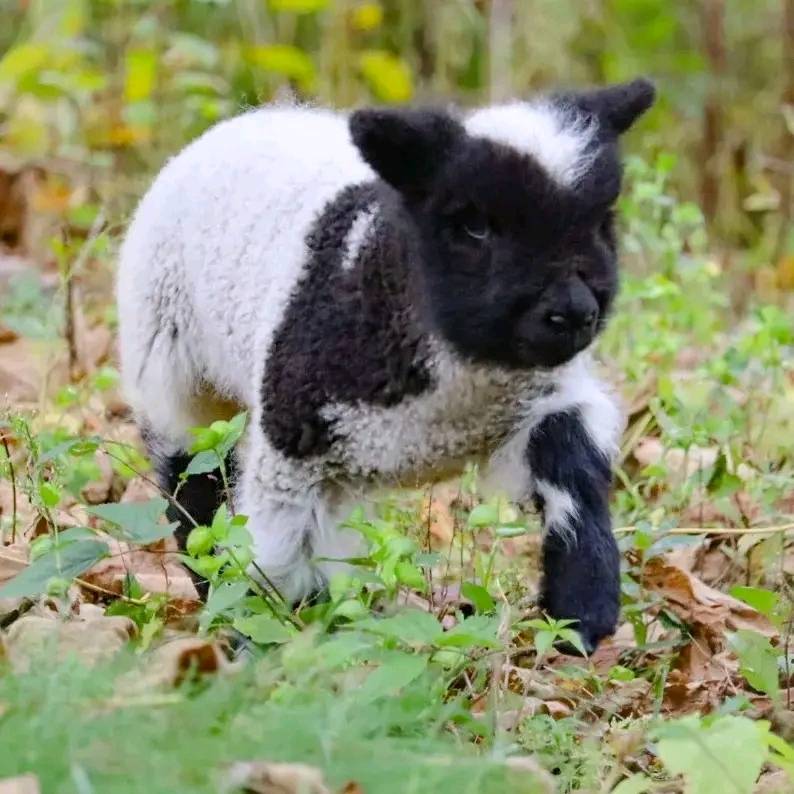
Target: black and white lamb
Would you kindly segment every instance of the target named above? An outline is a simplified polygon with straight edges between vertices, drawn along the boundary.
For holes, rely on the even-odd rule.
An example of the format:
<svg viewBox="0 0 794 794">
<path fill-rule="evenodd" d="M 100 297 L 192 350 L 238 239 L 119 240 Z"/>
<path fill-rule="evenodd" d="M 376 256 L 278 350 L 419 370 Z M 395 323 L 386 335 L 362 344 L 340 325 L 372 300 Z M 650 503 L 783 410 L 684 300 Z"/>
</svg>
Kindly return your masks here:
<svg viewBox="0 0 794 794">
<path fill-rule="evenodd" d="M 587 649 L 615 630 L 619 600 L 619 557 L 609 517 L 610 462 L 624 421 L 611 395 L 592 373 L 587 348 L 604 324 L 616 290 L 617 272 L 613 209 L 622 182 L 617 139 L 654 101 L 653 85 L 639 80 L 602 89 L 487 107 L 467 113 L 432 109 L 363 109 L 347 114 L 303 107 L 265 107 L 216 125 L 167 164 L 141 202 L 123 246 L 118 277 L 121 357 L 125 390 L 164 486 L 173 489 L 187 462 L 191 427 L 228 415 L 229 403 L 249 410 L 249 428 L 235 455 L 235 509 L 248 516 L 258 562 L 289 598 L 297 599 L 322 589 L 338 559 L 358 554 L 353 534 L 339 525 L 381 485 L 416 484 L 451 474 L 472 459 L 490 463 L 496 485 L 541 507 L 544 519 L 542 607 L 555 617 L 575 618 Z M 183 506 L 200 522 L 208 522 L 220 496 L 214 477 L 195 475 L 180 491 Z"/>
</svg>

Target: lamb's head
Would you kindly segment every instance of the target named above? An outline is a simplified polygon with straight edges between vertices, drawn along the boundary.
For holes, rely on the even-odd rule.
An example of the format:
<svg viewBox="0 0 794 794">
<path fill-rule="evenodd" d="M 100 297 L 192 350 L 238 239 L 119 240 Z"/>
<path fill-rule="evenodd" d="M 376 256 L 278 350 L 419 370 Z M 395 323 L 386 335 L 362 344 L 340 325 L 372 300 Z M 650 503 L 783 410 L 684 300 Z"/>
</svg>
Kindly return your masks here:
<svg viewBox="0 0 794 794">
<path fill-rule="evenodd" d="M 353 113 L 350 124 L 353 140 L 370 166 L 400 196 L 399 211 L 416 246 L 417 273 L 428 321 L 458 352 L 469 359 L 515 367 L 559 366 L 590 344 L 604 323 L 617 287 L 616 243 L 613 227 L 613 206 L 620 190 L 621 170 L 617 146 L 619 136 L 653 103 L 654 91 L 650 82 L 639 80 L 605 89 L 555 96 L 533 103 L 515 103 L 482 109 L 462 118 L 439 110 L 365 109 Z"/>
</svg>

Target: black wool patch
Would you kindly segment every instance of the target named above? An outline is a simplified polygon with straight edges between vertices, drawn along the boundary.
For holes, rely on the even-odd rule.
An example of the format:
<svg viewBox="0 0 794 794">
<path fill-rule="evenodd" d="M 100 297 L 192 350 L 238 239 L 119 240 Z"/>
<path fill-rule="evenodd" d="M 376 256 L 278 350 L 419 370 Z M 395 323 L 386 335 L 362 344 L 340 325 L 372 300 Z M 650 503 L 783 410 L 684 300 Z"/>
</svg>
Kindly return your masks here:
<svg viewBox="0 0 794 794">
<path fill-rule="evenodd" d="M 326 206 L 307 238 L 309 253 L 304 275 L 293 292 L 284 317 L 269 348 L 262 388 L 262 429 L 275 448 L 291 457 L 303 458 L 327 452 L 333 441 L 333 430 L 321 415 L 322 406 L 336 402 L 391 406 L 410 396 L 420 394 L 432 385 L 425 363 L 427 358 L 426 340 L 415 317 L 407 263 L 408 259 L 400 234 L 386 219 L 381 207 L 380 188 L 376 183 L 362 183 L 345 188 Z M 373 213 L 373 223 L 349 268 L 343 268 L 347 237 L 358 214 L 368 210 Z"/>
</svg>

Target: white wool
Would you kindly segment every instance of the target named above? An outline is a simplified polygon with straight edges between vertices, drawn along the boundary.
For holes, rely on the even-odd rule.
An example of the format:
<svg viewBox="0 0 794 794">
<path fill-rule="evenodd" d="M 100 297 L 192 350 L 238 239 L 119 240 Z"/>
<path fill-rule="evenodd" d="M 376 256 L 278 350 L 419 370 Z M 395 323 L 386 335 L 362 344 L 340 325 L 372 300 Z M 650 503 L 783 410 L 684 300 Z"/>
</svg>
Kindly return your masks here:
<svg viewBox="0 0 794 794">
<path fill-rule="evenodd" d="M 570 493 L 564 489 L 542 479 L 537 479 L 534 486 L 536 491 L 544 500 L 544 517 L 545 531 L 552 531 L 562 535 L 570 544 L 575 545 L 576 537 L 573 525 L 578 516 L 578 510 Z"/>
<path fill-rule="evenodd" d="M 167 454 L 185 448 L 191 427 L 219 417 L 223 400 L 249 410 L 248 432 L 239 449 L 240 476 L 235 491 L 236 511 L 248 516 L 258 562 L 291 599 L 306 595 L 341 565 L 336 562 L 316 564 L 307 557 L 307 545 L 316 557 L 345 558 L 359 553 L 358 537 L 338 527 L 356 503 L 370 500 L 373 480 L 412 484 L 458 471 L 469 457 L 485 456 L 501 441 L 505 446 L 493 458 L 526 494 L 533 481 L 526 462 L 526 444 L 531 428 L 551 412 L 579 407 L 593 441 L 607 453 L 615 448 L 621 418 L 610 397 L 592 376 L 584 356 L 551 373 L 521 374 L 466 364 L 436 339 L 431 368 L 435 388 L 389 407 L 354 404 L 326 405 L 324 414 L 349 441 L 336 459 L 290 460 L 275 449 L 262 431 L 260 394 L 269 346 L 307 263 L 306 235 L 327 203 L 346 186 L 375 178 L 351 142 L 344 115 L 295 107 L 270 107 L 251 112 L 213 127 L 167 164 L 137 209 L 121 252 L 117 286 L 124 393 L 139 419 Z M 562 119 L 544 106 L 513 106 L 482 110 L 469 117 L 469 132 L 497 139 L 531 153 L 556 179 L 573 181 L 581 167 L 588 137 L 584 128 L 565 129 Z M 361 210 L 346 238 L 345 267 L 350 267 L 376 224 L 372 207 Z M 549 484 L 533 484 L 547 499 L 547 527 L 564 526 L 576 510 Z"/>
<path fill-rule="evenodd" d="M 575 117 L 570 109 L 565 109 L 547 102 L 532 103 L 522 102 L 511 102 L 474 111 L 465 122 L 466 131 L 471 135 L 484 138 L 510 147 L 535 159 L 552 179 L 563 185 L 574 186 L 591 164 L 596 153 L 592 151 L 591 144 L 595 134 L 597 122 Z"/>
<path fill-rule="evenodd" d="M 373 207 L 368 206 L 359 212 L 356 216 L 347 235 L 345 242 L 346 248 L 342 261 L 341 267 L 345 270 L 350 270 L 355 266 L 361 247 L 367 238 L 368 234 L 373 230 L 376 214 Z"/>
</svg>

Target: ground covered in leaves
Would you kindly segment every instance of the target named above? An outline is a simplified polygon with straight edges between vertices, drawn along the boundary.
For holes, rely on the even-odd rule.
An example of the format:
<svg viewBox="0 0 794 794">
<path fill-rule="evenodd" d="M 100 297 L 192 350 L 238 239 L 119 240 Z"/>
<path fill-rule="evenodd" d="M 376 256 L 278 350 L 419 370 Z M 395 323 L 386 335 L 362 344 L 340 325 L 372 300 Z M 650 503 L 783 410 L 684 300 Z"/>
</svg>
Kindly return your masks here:
<svg viewBox="0 0 794 794">
<path fill-rule="evenodd" d="M 113 347 L 112 271 L 121 226 L 80 173 L 2 171 L 0 202 L 13 231 L 0 261 L 0 389 L 5 395 L 0 492 L 0 791 L 5 792 L 518 792 L 781 792 L 794 790 L 791 696 L 791 584 L 794 573 L 794 316 L 789 295 L 777 294 L 761 305 L 709 247 L 698 208 L 670 197 L 666 182 L 673 160 L 663 156 L 651 165 L 632 159 L 621 211 L 626 273 L 620 305 L 599 350 L 606 369 L 621 391 L 630 418 L 617 468 L 613 510 L 623 557 L 623 624 L 588 660 L 554 651 L 554 640 L 575 638 L 570 625 L 549 620 L 535 609 L 539 531 L 537 518 L 500 499 L 479 499 L 476 469 L 419 493 L 385 494 L 378 518 L 350 517 L 371 548 L 354 575 L 332 583 L 329 602 L 290 611 L 276 592 L 249 579 L 250 541 L 244 518 L 223 507 L 210 527 L 195 528 L 186 555 L 177 555 L 164 514 L 170 496 L 154 486 L 131 419 L 118 393 Z M 194 468 L 224 473 L 221 460 L 243 431 L 245 416 L 196 430 Z M 212 583 L 207 604 L 200 602 L 188 566 Z"/>
</svg>

